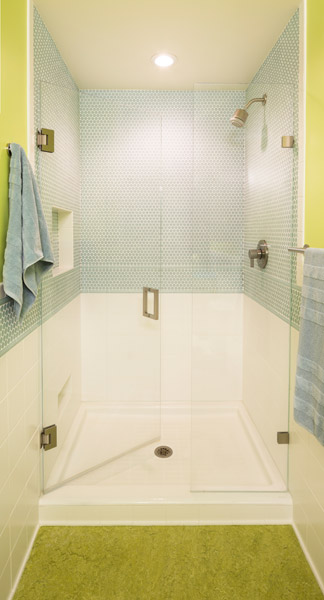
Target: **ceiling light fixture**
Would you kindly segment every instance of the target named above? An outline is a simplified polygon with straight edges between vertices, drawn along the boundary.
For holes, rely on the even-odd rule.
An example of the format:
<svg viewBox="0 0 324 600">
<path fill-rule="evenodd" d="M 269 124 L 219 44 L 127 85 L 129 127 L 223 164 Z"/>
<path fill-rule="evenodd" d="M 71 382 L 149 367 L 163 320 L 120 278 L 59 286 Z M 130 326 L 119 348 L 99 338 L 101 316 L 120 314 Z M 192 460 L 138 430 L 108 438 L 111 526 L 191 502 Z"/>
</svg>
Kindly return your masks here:
<svg viewBox="0 0 324 600">
<path fill-rule="evenodd" d="M 161 54 L 157 54 L 152 57 L 152 60 L 156 66 L 164 68 L 172 66 L 175 62 L 176 61 L 176 57 L 174 55 L 162 53 Z"/>
</svg>

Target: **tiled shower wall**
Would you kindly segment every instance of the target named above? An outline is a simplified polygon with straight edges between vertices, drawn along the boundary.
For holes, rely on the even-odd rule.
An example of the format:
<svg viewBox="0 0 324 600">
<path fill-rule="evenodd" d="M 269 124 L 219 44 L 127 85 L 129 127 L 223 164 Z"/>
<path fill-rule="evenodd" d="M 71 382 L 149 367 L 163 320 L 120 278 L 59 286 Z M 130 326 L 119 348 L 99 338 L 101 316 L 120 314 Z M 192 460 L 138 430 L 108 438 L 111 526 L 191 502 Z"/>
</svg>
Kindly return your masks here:
<svg viewBox="0 0 324 600">
<path fill-rule="evenodd" d="M 139 292 L 145 285 L 159 288 L 164 292 L 242 292 L 242 280 L 244 139 L 230 124 L 229 119 L 234 110 L 244 102 L 244 91 L 189 92 L 145 91 L 111 91 L 81 90 L 82 216 L 82 292 Z"/>
<path fill-rule="evenodd" d="M 244 293 L 287 322 L 290 318 L 290 287 L 291 257 L 287 250 L 289 246 L 296 245 L 297 226 L 298 134 L 299 60 L 299 10 L 292 18 L 247 89 L 247 100 L 267 94 L 267 103 L 264 108 L 259 105 L 251 105 L 246 131 L 246 161 L 244 211 Z M 255 248 L 260 239 L 265 239 L 269 246 L 269 263 L 264 271 L 257 268 L 250 268 L 248 256 L 248 248 Z M 282 135 L 295 135 L 295 145 L 293 149 L 281 149 L 281 139 Z M 298 304 L 294 295 L 294 309 L 298 314 Z M 294 323 L 298 319 L 294 313 Z"/>
<path fill-rule="evenodd" d="M 34 9 L 34 76 L 35 140 L 37 127 L 45 127 L 55 130 L 56 153 L 47 155 L 36 150 L 36 174 L 40 189 L 45 215 L 51 235 L 55 234 L 52 217 L 52 206 L 72 210 L 74 223 L 74 269 L 55 277 L 50 272 L 42 285 L 42 301 L 40 295 L 34 307 L 22 322 L 17 322 L 9 301 L 0 299 L 0 356 L 25 337 L 41 323 L 41 318 L 46 319 L 58 311 L 79 293 L 80 289 L 80 170 L 79 133 L 79 92 L 49 33 L 36 9 Z"/>
<path fill-rule="evenodd" d="M 57 213 L 52 211 L 53 207 L 73 212 L 73 232 L 74 268 L 54 277 L 50 271 L 42 286 L 42 316 L 43 320 L 48 318 L 62 308 L 80 293 L 80 141 L 79 118 L 79 91 L 71 76 L 38 12 L 34 8 L 34 118 L 35 130 L 43 127 L 55 130 L 55 152 L 51 154 L 36 150 L 36 174 L 40 189 L 45 216 L 51 235 L 56 257 L 60 254 L 57 245 Z"/>
</svg>

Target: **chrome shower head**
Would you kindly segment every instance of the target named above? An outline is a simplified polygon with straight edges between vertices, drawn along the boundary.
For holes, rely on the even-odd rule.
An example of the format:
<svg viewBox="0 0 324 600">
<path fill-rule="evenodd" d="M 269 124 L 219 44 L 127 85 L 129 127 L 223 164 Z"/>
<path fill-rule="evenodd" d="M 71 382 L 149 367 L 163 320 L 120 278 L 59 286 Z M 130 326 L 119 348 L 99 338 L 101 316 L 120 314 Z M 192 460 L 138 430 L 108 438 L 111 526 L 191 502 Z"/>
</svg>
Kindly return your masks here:
<svg viewBox="0 0 324 600">
<path fill-rule="evenodd" d="M 242 127 L 244 126 L 248 116 L 248 112 L 244 109 L 237 109 L 234 114 L 231 118 L 230 121 L 234 126 L 238 127 Z"/>
<path fill-rule="evenodd" d="M 267 100 L 267 96 L 266 94 L 261 98 L 255 98 L 251 100 L 245 105 L 243 109 L 237 109 L 232 117 L 231 116 L 230 122 L 235 126 L 240 128 L 244 126 L 248 117 L 248 114 L 247 109 L 251 104 L 256 102 L 260 102 L 264 105 L 265 105 Z"/>
</svg>

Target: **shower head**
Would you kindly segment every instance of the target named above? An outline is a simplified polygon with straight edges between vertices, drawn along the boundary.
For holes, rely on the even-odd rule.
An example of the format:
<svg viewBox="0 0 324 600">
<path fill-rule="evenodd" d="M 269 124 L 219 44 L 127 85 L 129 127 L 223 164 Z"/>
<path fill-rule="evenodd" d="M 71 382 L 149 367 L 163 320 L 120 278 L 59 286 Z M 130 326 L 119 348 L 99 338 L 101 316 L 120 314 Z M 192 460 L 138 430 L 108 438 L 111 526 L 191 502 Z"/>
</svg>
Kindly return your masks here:
<svg viewBox="0 0 324 600">
<path fill-rule="evenodd" d="M 267 96 L 265 93 L 262 98 L 255 98 L 251 100 L 245 105 L 243 109 L 237 109 L 234 114 L 231 118 L 230 121 L 234 126 L 239 127 L 243 127 L 245 124 L 248 117 L 248 114 L 247 109 L 251 104 L 256 102 L 260 102 L 264 105 L 265 105 L 267 100 Z"/>
<path fill-rule="evenodd" d="M 230 121 L 234 126 L 239 127 L 243 127 L 248 117 L 248 112 L 244 109 L 237 109 L 234 114 L 231 118 Z"/>
</svg>

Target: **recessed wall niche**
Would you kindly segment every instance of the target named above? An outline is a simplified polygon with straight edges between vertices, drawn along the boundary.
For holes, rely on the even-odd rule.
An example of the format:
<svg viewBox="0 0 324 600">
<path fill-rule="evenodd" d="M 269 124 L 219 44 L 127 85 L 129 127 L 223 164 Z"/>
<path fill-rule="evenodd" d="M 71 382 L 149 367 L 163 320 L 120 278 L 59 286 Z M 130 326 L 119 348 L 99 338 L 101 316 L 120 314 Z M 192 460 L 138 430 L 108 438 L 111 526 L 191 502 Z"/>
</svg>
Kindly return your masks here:
<svg viewBox="0 0 324 600">
<path fill-rule="evenodd" d="M 53 206 L 52 209 L 52 240 L 54 256 L 54 260 L 53 277 L 69 270 L 73 269 L 74 265 L 73 246 L 73 212 L 65 209 Z"/>
</svg>

